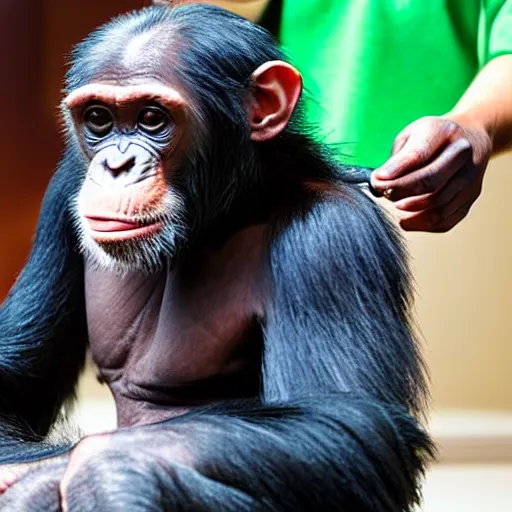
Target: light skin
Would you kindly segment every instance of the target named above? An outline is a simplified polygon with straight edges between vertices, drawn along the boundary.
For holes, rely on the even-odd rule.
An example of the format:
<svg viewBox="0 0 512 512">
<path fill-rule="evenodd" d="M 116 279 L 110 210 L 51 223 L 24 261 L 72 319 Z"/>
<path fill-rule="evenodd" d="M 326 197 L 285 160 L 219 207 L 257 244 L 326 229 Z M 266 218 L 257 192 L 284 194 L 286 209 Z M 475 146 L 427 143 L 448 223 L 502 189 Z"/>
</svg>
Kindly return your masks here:
<svg viewBox="0 0 512 512">
<path fill-rule="evenodd" d="M 407 126 L 396 137 L 388 160 L 372 174 L 372 186 L 394 204 L 401 228 L 408 231 L 445 232 L 457 225 L 467 214 L 481 192 L 485 172 L 490 158 L 510 149 L 512 142 L 512 55 L 502 55 L 488 62 L 478 74 L 453 109 L 444 115 L 420 118 Z M 222 1 L 203 0 L 203 3 L 212 3 L 229 9 L 244 16 L 248 5 L 255 7 L 250 16 L 255 22 L 271 1 L 238 0 Z M 182 3 L 198 3 L 193 0 L 182 0 Z M 155 0 L 155 4 L 167 2 Z"/>
</svg>

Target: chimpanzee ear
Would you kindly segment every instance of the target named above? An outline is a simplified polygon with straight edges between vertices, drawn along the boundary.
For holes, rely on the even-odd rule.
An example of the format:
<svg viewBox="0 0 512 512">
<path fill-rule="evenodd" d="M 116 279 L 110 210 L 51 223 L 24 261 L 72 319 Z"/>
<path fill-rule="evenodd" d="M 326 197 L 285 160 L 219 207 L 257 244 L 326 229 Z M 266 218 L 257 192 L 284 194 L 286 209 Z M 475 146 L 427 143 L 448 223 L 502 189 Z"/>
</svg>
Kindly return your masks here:
<svg viewBox="0 0 512 512">
<path fill-rule="evenodd" d="M 286 126 L 293 112 L 302 91 L 302 78 L 298 71 L 291 65 L 281 61 L 267 62 L 256 69 L 252 75 L 253 92 L 248 107 L 248 118 L 251 129 L 251 140 L 256 141 L 265 141 L 277 136 Z"/>
</svg>

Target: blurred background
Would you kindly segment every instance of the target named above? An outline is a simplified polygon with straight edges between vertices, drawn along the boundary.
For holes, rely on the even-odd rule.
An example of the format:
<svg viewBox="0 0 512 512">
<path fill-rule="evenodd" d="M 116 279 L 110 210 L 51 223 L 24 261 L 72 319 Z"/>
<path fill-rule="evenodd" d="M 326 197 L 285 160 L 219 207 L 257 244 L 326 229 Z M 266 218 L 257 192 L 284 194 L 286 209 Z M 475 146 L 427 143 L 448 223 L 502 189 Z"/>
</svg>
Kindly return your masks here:
<svg viewBox="0 0 512 512">
<path fill-rule="evenodd" d="M 451 232 L 442 235 L 407 234 L 417 285 L 417 319 L 425 341 L 425 352 L 431 372 L 433 401 L 430 427 L 440 446 L 440 463 L 428 474 L 423 511 L 429 512 L 476 510 L 497 511 L 511 510 L 512 504 L 512 270 L 512 218 L 509 193 L 512 188 L 512 155 L 507 155 L 494 160 L 487 171 L 483 192 L 467 219 Z M 86 3 L 75 0 L 0 0 L 0 107 L 3 115 L 0 125 L 0 265 L 0 298 L 4 298 L 22 266 L 30 248 L 43 192 L 61 154 L 57 108 L 69 49 L 93 28 L 118 13 L 143 6 L 143 0 L 90 0 Z M 108 391 L 98 385 L 89 369 L 81 383 L 79 405 L 75 414 L 87 433 L 114 426 L 115 415 Z"/>
</svg>

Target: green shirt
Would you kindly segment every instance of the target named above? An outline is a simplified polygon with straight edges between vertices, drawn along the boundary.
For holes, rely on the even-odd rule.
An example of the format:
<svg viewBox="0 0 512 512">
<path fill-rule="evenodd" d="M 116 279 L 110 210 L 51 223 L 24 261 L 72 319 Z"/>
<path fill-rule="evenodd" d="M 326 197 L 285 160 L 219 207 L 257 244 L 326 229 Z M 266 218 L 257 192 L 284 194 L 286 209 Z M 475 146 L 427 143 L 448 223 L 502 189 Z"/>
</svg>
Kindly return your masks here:
<svg viewBox="0 0 512 512">
<path fill-rule="evenodd" d="M 309 118 L 321 128 L 325 141 L 341 144 L 340 149 L 347 162 L 375 167 L 383 163 L 388 158 L 394 138 L 409 123 L 425 115 L 441 115 L 452 109 L 482 65 L 494 57 L 512 51 L 512 0 L 284 0 L 280 38 L 286 51 L 303 75 L 306 89 L 315 102 L 308 101 Z"/>
</svg>

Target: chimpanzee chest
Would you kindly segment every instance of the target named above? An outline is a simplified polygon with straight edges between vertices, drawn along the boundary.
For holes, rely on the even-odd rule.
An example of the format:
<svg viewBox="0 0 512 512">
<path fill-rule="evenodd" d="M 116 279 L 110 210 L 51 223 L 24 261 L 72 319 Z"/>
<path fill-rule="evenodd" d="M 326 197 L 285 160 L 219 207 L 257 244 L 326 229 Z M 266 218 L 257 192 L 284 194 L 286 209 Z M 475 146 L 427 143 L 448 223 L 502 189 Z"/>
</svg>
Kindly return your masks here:
<svg viewBox="0 0 512 512">
<path fill-rule="evenodd" d="M 136 274 L 121 276 L 86 265 L 85 277 L 87 318 L 91 353 L 100 378 L 109 384 L 118 404 L 133 401 L 161 406 L 182 407 L 236 397 L 257 395 L 259 385 L 260 357 L 262 338 L 259 320 L 262 314 L 264 271 L 264 257 L 262 229 L 258 226 L 243 230 L 219 249 L 210 249 L 199 252 L 173 271 L 147 276 Z"/>
</svg>

